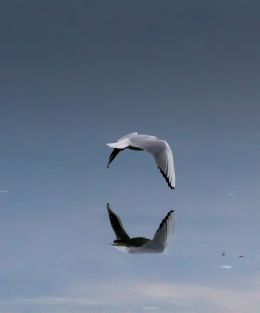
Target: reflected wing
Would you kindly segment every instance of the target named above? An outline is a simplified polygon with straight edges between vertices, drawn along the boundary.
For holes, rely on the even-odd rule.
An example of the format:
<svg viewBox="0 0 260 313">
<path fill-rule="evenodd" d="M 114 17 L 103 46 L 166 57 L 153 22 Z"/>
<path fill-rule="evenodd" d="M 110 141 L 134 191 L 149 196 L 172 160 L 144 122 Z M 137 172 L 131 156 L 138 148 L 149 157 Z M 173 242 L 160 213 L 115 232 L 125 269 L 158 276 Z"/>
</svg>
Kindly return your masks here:
<svg viewBox="0 0 260 313">
<path fill-rule="evenodd" d="M 109 205 L 109 203 L 107 203 L 107 208 L 109 215 L 110 222 L 113 229 L 115 233 L 117 240 L 129 240 L 130 238 L 124 228 L 122 223 L 120 219 L 111 209 Z"/>
<path fill-rule="evenodd" d="M 170 210 L 162 221 L 153 238 L 153 241 L 156 242 L 161 245 L 165 248 L 167 245 L 169 238 L 171 238 L 172 235 L 174 230 L 174 210 Z"/>
</svg>

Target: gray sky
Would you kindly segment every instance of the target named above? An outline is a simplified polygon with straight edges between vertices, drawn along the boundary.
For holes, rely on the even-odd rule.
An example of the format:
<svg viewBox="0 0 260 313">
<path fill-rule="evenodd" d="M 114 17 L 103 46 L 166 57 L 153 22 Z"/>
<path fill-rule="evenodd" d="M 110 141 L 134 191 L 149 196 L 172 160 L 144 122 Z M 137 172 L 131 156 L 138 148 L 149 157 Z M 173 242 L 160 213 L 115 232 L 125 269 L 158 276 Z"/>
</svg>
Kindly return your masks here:
<svg viewBox="0 0 260 313">
<path fill-rule="evenodd" d="M 139 313 L 147 311 L 190 313 L 218 312 L 258 313 L 260 309 L 260 245 L 259 241 L 260 133 L 259 81 L 260 77 L 259 5 L 258 1 L 147 1 L 9 1 L 0 2 L 0 140 L 1 144 L 0 163 L 0 313 Z M 174 208 L 176 212 L 176 226 L 173 241 L 164 255 L 125 255 L 107 244 L 115 239 L 105 210 L 107 201 L 121 218 L 130 234 L 151 237 L 168 210 Z M 106 167 L 110 149 L 104 145 L 132 131 L 155 135 L 168 141 L 174 152 L 176 175 L 176 190 L 170 191 L 148 154 L 129 151 L 121 154 L 108 171 Z M 226 250 L 226 258 L 220 255 Z"/>
</svg>

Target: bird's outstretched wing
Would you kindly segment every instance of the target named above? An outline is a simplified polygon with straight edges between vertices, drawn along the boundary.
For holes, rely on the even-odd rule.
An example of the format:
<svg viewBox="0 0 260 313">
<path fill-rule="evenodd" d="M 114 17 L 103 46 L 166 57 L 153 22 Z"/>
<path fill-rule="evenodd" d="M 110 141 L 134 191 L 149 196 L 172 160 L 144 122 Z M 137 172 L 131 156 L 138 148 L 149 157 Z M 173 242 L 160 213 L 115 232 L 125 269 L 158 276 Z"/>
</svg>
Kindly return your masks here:
<svg viewBox="0 0 260 313">
<path fill-rule="evenodd" d="M 111 154 L 110 155 L 109 160 L 107 166 L 108 169 L 109 167 L 110 164 L 119 153 L 119 152 L 123 150 L 121 149 L 114 148 Z"/>
<path fill-rule="evenodd" d="M 173 189 L 175 188 L 175 174 L 173 156 L 171 149 L 168 143 L 153 136 L 143 135 L 138 136 L 129 138 L 130 145 L 144 150 L 151 153 L 154 156 L 156 164 L 167 183 L 170 188 Z"/>
<path fill-rule="evenodd" d="M 113 229 L 115 233 L 117 240 L 129 240 L 130 238 L 124 228 L 122 223 L 120 219 L 111 209 L 109 205 L 109 203 L 107 203 L 107 208 L 109 215 L 110 222 Z"/>
<path fill-rule="evenodd" d="M 169 239 L 172 235 L 174 230 L 174 210 L 170 210 L 160 224 L 153 238 L 153 241 L 156 242 L 161 245 L 165 248 L 167 245 Z"/>
<path fill-rule="evenodd" d="M 168 144 L 165 141 L 165 148 L 162 149 L 161 152 L 155 159 L 157 166 L 165 179 L 168 185 L 171 189 L 174 189 L 175 187 L 175 172 L 173 162 L 173 157 L 172 152 Z"/>
<path fill-rule="evenodd" d="M 134 136 L 138 134 L 136 133 L 131 133 L 121 138 L 116 142 L 112 143 L 107 143 L 107 147 L 108 146 L 113 149 L 112 153 L 110 155 L 109 160 L 107 166 L 108 169 L 111 162 L 112 162 L 119 153 L 121 151 L 129 147 L 129 136 Z"/>
</svg>

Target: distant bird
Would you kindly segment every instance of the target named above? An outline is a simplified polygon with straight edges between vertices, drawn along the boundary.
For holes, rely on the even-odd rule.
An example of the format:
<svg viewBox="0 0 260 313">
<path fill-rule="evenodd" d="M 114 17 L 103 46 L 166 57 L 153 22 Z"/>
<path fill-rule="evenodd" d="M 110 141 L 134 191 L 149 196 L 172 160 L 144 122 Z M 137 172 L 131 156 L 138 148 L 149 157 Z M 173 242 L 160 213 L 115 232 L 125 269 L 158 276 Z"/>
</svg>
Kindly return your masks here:
<svg viewBox="0 0 260 313">
<path fill-rule="evenodd" d="M 167 245 L 169 240 L 173 233 L 174 227 L 174 210 L 170 210 L 160 224 L 152 240 L 142 237 L 135 237 L 131 238 L 126 232 L 120 219 L 111 209 L 108 202 L 107 204 L 107 208 L 111 225 L 115 233 L 116 237 L 112 245 L 118 248 L 122 248 L 123 250 L 129 253 L 160 253 L 164 251 Z"/>
<path fill-rule="evenodd" d="M 242 258 L 244 257 L 244 255 L 240 255 L 237 257 Z"/>
<path fill-rule="evenodd" d="M 226 252 L 222 252 L 222 256 L 226 256 Z"/>
<path fill-rule="evenodd" d="M 156 164 L 167 183 L 170 188 L 173 189 L 175 188 L 175 174 L 173 157 L 171 149 L 169 145 L 165 140 L 161 140 L 154 136 L 140 134 L 140 135 L 136 132 L 127 135 L 121 138 L 116 142 L 106 144 L 113 149 L 108 161 L 107 168 L 117 155 L 121 151 L 126 149 L 137 150 L 144 150 L 151 153 L 154 156 Z"/>
</svg>

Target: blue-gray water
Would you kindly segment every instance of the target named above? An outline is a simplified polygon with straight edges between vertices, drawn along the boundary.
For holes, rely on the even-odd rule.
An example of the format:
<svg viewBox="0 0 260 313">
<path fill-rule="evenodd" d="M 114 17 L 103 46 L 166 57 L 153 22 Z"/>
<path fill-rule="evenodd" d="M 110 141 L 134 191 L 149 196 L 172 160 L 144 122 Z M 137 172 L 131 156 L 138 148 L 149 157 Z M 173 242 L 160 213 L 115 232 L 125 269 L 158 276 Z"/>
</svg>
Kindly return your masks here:
<svg viewBox="0 0 260 313">
<path fill-rule="evenodd" d="M 5 0 L 0 3 L 0 222 L 0 313 L 136 313 L 150 311 L 168 313 L 198 313 L 211 312 L 260 313 L 260 245 L 259 241 L 260 133 L 259 80 L 260 76 L 259 5 L 258 1 L 167 1 L 101 1 L 31 1 Z M 130 234 L 151 237 L 165 213 L 174 207 L 176 214 L 175 236 L 164 255 L 129 255 L 121 253 L 108 244 L 115 238 L 106 213 L 106 202 L 120 215 Z M 132 131 L 154 135 L 167 140 L 173 149 L 176 173 L 176 189 L 171 192 L 157 169 L 151 156 L 143 152 L 124 151 L 107 170 L 106 165 L 111 150 L 104 145 Z"/>
</svg>

